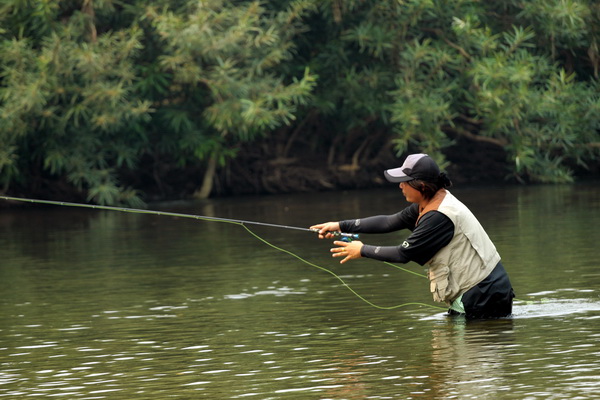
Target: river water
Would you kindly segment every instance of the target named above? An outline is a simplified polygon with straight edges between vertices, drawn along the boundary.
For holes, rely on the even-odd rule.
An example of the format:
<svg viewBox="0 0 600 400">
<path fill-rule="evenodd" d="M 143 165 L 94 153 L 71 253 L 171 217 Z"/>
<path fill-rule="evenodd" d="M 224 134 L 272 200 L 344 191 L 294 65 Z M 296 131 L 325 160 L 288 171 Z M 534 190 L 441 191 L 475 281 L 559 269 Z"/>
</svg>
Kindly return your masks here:
<svg viewBox="0 0 600 400">
<path fill-rule="evenodd" d="M 575 185 L 482 187 L 456 188 L 453 192 L 475 212 L 500 251 L 517 295 L 512 319 L 468 322 L 460 318 L 447 318 L 431 299 L 426 279 L 365 258 L 341 265 L 329 255 L 330 240 L 318 240 L 313 233 L 287 229 L 247 226 L 270 244 L 300 257 L 269 246 L 238 225 L 169 217 L 62 207 L 0 209 L 0 398 L 131 399 L 480 399 L 591 399 L 600 397 L 600 255 L 600 184 L 587 182 Z M 398 189 L 239 198 L 154 204 L 152 209 L 305 227 L 320 222 L 394 212 L 407 205 Z M 404 238 L 404 232 L 385 235 L 363 235 L 362 241 L 372 244 L 396 244 Z M 424 273 L 418 264 L 406 265 L 414 272 Z M 381 307 L 401 306 L 391 309 L 375 308 L 355 295 Z"/>
</svg>

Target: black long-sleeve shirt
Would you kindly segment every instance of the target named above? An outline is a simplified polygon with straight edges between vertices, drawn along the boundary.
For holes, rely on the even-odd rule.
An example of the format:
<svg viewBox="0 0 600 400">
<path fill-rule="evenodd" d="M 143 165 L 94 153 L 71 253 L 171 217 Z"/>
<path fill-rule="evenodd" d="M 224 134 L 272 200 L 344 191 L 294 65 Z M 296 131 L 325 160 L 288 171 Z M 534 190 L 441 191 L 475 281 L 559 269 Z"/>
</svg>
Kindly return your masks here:
<svg viewBox="0 0 600 400">
<path fill-rule="evenodd" d="M 405 263 L 413 261 L 423 265 L 433 257 L 439 250 L 447 245 L 454 235 L 454 224 L 446 215 L 437 211 L 429 211 L 420 218 L 419 224 L 415 226 L 419 213 L 418 204 L 413 204 L 395 214 L 374 216 L 360 219 L 340 221 L 340 228 L 342 232 L 355 233 L 386 233 L 406 229 L 413 231 L 399 246 L 377 246 L 364 244 L 361 251 L 361 256 L 383 261 Z"/>
</svg>

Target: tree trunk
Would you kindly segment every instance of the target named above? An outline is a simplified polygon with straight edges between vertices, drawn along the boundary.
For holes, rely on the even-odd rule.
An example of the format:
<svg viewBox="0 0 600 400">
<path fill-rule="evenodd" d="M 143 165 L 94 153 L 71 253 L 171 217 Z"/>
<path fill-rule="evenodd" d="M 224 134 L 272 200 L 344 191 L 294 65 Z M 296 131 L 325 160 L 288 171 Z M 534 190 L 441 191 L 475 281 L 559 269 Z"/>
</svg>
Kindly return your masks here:
<svg viewBox="0 0 600 400">
<path fill-rule="evenodd" d="M 194 192 L 193 197 L 197 199 L 204 199 L 208 198 L 212 190 L 217 164 L 217 154 L 213 153 L 210 157 L 208 161 L 206 171 L 205 171 L 202 184 L 200 188 Z"/>
<path fill-rule="evenodd" d="M 93 0 L 84 0 L 82 7 L 82 13 L 86 14 L 90 17 L 88 24 L 89 33 L 90 37 L 90 42 L 95 43 L 97 40 L 97 31 L 95 23 L 95 11 L 93 3 Z"/>
</svg>

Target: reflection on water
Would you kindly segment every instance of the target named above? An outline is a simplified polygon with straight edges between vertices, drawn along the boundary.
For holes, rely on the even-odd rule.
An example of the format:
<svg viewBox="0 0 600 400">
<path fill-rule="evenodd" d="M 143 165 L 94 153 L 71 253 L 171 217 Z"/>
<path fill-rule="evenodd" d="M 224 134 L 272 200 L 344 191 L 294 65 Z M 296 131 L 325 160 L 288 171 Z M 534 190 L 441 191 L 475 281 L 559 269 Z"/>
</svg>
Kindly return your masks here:
<svg viewBox="0 0 600 400">
<path fill-rule="evenodd" d="M 431 362 L 433 373 L 431 379 L 436 382 L 433 398 L 456 398 L 460 399 L 481 398 L 481 393 L 488 393 L 490 398 L 495 394 L 496 398 L 502 398 L 506 394 L 511 392 L 510 386 L 506 386 L 504 356 L 504 352 L 513 346 L 515 342 L 513 320 L 505 319 L 494 321 L 465 321 L 464 318 L 456 317 L 443 324 L 439 325 L 432 330 L 431 347 Z"/>
<path fill-rule="evenodd" d="M 542 299 L 535 301 L 517 301 L 515 307 L 514 314 L 514 318 L 530 318 L 549 317 L 568 316 L 573 317 L 579 314 L 587 314 L 591 312 L 600 312 L 600 301 L 590 299 L 589 297 L 571 299 L 565 298 L 551 298 L 559 292 L 566 292 L 575 293 L 580 292 L 588 296 L 592 295 L 596 298 L 594 290 L 586 290 L 564 289 L 565 290 L 542 292 L 529 295 L 532 297 L 543 295 Z M 600 315 L 595 315 L 586 318 L 591 319 L 600 318 Z"/>
<path fill-rule="evenodd" d="M 50 208 L 38 210 L 0 210 L 2 260 L 0 268 L 0 398 L 137 399 L 159 398 L 358 399 L 593 399 L 600 388 L 599 284 L 596 223 L 600 221 L 600 192 L 597 186 L 474 188 L 453 191 L 473 208 L 496 243 L 517 292 L 513 319 L 468 322 L 422 306 L 382 312 L 360 301 L 335 278 L 261 243 L 237 226 L 140 215 Z M 404 205 L 396 190 L 218 200 L 192 204 L 178 203 L 155 206 L 174 211 L 303 226 L 333 218 L 346 218 L 394 211 Z M 332 270 L 368 300 L 383 305 L 419 302 L 432 304 L 424 279 L 366 259 L 341 266 L 328 255 L 328 241 L 319 241 L 310 233 L 272 229 L 255 229 L 264 239 Z M 403 234 L 362 238 L 367 243 L 396 243 Z"/>
<path fill-rule="evenodd" d="M 264 295 L 272 295 L 277 297 L 289 295 L 303 295 L 307 293 L 306 289 L 302 291 L 295 290 L 286 286 L 278 288 L 274 286 L 270 286 L 265 290 L 259 290 L 252 292 L 245 292 L 237 294 L 228 294 L 223 297 L 226 299 L 244 299 L 255 296 Z"/>
</svg>

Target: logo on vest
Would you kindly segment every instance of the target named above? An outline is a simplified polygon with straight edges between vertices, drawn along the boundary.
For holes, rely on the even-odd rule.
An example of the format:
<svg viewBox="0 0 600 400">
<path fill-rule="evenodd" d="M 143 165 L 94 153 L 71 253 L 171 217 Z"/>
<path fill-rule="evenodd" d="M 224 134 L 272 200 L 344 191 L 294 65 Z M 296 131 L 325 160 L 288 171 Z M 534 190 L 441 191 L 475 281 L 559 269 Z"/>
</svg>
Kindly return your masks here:
<svg viewBox="0 0 600 400">
<path fill-rule="evenodd" d="M 409 243 L 406 241 L 404 241 L 401 246 L 404 248 L 408 248 L 409 247 Z"/>
</svg>

